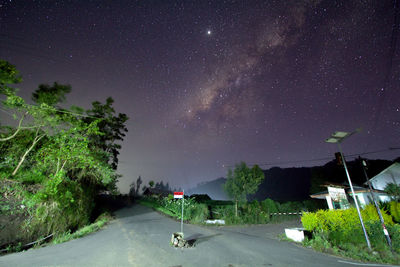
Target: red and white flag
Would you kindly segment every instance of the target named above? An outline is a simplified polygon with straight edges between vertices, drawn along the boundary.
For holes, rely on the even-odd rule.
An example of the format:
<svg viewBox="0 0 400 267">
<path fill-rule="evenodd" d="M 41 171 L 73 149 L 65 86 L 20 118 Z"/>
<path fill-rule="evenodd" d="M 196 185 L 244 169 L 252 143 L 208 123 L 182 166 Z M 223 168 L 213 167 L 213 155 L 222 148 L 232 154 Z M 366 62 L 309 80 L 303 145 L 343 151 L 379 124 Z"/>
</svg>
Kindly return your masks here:
<svg viewBox="0 0 400 267">
<path fill-rule="evenodd" d="M 184 195 L 184 193 L 182 192 L 174 192 L 174 198 L 177 199 L 182 199 Z"/>
</svg>

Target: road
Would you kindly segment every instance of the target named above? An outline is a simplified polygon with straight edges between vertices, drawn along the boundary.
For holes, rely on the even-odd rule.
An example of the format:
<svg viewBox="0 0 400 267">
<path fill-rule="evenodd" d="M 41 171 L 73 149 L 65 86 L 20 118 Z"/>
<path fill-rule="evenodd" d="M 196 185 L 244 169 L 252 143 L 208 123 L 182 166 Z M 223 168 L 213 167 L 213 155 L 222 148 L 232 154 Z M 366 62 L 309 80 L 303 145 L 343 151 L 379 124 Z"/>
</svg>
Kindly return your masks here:
<svg viewBox="0 0 400 267">
<path fill-rule="evenodd" d="M 0 266 L 158 266 L 174 267 L 201 266 L 224 266 L 228 267 L 251 266 L 354 266 L 351 261 L 319 253 L 289 242 L 279 241 L 276 237 L 276 230 L 281 226 L 272 224 L 246 227 L 230 226 L 222 227 L 212 226 L 184 225 L 185 238 L 195 240 L 195 247 L 180 249 L 171 247 L 169 243 L 172 232 L 180 231 L 180 223 L 141 205 L 134 206 L 120 210 L 116 213 L 117 218 L 102 230 L 82 238 L 64 243 L 7 255 L 0 257 Z"/>
</svg>

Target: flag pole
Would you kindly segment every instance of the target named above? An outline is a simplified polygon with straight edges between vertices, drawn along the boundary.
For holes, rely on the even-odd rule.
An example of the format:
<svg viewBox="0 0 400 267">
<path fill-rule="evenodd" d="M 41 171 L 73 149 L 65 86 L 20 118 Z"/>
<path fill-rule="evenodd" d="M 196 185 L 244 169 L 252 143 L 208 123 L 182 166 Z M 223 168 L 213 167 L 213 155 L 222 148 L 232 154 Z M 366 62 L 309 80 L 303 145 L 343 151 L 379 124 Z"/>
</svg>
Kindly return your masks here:
<svg viewBox="0 0 400 267">
<path fill-rule="evenodd" d="M 184 204 L 184 189 L 183 191 L 182 206 L 181 222 L 181 232 L 183 236 L 183 216 L 184 212 L 183 214 Z"/>
</svg>

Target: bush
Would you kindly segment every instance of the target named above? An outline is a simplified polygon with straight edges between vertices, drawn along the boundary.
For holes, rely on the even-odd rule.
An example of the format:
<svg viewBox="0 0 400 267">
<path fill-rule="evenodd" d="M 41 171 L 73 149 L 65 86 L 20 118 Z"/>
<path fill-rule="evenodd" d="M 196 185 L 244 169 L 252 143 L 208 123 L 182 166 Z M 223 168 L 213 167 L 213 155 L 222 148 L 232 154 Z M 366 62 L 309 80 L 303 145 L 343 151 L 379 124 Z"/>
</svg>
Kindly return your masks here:
<svg viewBox="0 0 400 267">
<path fill-rule="evenodd" d="M 47 235 L 51 233 L 61 233 L 70 230 L 74 230 L 85 225 L 89 222 L 91 212 L 94 206 L 94 188 L 86 187 L 76 181 L 70 180 L 61 174 L 50 180 L 47 180 L 44 187 L 35 194 L 31 195 L 25 202 L 31 211 L 32 215 L 32 220 L 26 222 L 27 230 L 30 236 L 40 236 Z"/>
<path fill-rule="evenodd" d="M 142 197 L 142 203 L 153 208 L 171 216 L 180 219 L 182 215 L 182 199 L 177 200 L 172 198 L 169 196 L 163 198 L 153 197 Z M 194 199 L 190 198 L 184 199 L 184 211 L 183 220 L 190 221 L 194 223 L 202 223 L 207 219 L 209 215 L 209 211 L 207 205 L 203 204 L 196 203 Z"/>
<path fill-rule="evenodd" d="M 294 202 L 288 201 L 290 202 L 281 203 L 279 211 L 282 212 L 297 212 L 302 210 L 303 208 L 303 204 L 300 202 Z"/>
<path fill-rule="evenodd" d="M 387 229 L 391 238 L 393 250 L 400 254 L 400 226 L 399 224 L 395 224 L 393 225 L 389 225 L 388 224 Z"/>
<path fill-rule="evenodd" d="M 268 198 L 264 200 L 261 203 L 262 210 L 267 213 L 275 213 L 279 212 L 277 205 L 278 203 L 277 203 L 271 199 Z"/>
<path fill-rule="evenodd" d="M 47 176 L 45 175 L 40 171 L 36 169 L 32 170 L 21 170 L 17 177 L 17 179 L 21 182 L 25 184 L 39 184 L 43 182 L 43 181 L 47 179 Z"/>
<path fill-rule="evenodd" d="M 349 256 L 355 259 L 385 262 L 397 262 L 399 259 L 397 254 L 392 254 L 387 244 L 378 215 L 373 205 L 368 205 L 361 211 L 364 223 L 373 249 L 379 253 L 376 255 L 370 255 L 367 246 L 362 228 L 359 219 L 358 214 L 355 208 L 344 210 L 320 210 L 314 213 L 308 212 L 302 215 L 302 222 L 305 229 L 313 231 L 313 240 L 307 241 L 318 250 L 325 251 L 321 246 L 334 253 L 344 256 Z M 389 215 L 382 209 L 382 214 L 389 233 L 392 238 L 393 249 L 398 253 L 400 252 L 400 225 L 394 225 L 390 215 Z M 326 242 L 330 242 L 328 246 Z"/>
<path fill-rule="evenodd" d="M 395 201 L 391 201 L 389 204 L 389 209 L 390 213 L 395 221 L 398 223 L 400 223 L 400 203 Z"/>
<path fill-rule="evenodd" d="M 194 223 L 202 223 L 207 219 L 209 215 L 209 211 L 207 205 L 203 204 L 197 204 L 190 208 L 191 209 L 187 212 L 191 215 L 189 215 L 189 220 Z"/>
<path fill-rule="evenodd" d="M 352 208 L 344 210 L 320 210 L 315 213 L 307 212 L 303 214 L 302 219 L 303 226 L 306 230 L 313 231 L 334 231 L 340 228 L 345 231 L 350 231 L 355 228 L 359 227 L 360 224 L 358 214 L 355 208 Z M 364 222 L 370 222 L 379 221 L 379 218 L 374 206 L 372 205 L 367 205 L 365 209 L 361 211 Z M 386 224 L 393 224 L 393 222 L 390 215 L 388 215 L 385 210 L 381 210 L 382 215 Z"/>
</svg>

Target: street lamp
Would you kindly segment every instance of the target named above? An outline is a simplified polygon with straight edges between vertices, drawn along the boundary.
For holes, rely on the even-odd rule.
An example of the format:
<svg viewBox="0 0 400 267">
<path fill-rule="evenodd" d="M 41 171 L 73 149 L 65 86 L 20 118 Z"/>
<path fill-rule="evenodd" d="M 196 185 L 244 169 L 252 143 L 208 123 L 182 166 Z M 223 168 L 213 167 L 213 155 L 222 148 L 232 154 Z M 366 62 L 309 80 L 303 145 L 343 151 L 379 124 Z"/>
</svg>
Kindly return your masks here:
<svg viewBox="0 0 400 267">
<path fill-rule="evenodd" d="M 330 143 L 334 143 L 338 144 L 339 152 L 341 156 L 344 168 L 348 179 L 349 185 L 351 189 L 353 198 L 355 203 L 358 214 L 363 230 L 368 247 L 371 251 L 371 246 L 363 221 L 358 203 L 355 194 L 351 180 L 347 167 L 345 159 L 343 154 L 342 151 L 340 143 L 346 138 L 358 132 L 357 130 L 353 132 L 348 132 L 340 131 L 334 132 L 329 138 L 325 140 L 325 142 Z"/>
</svg>

